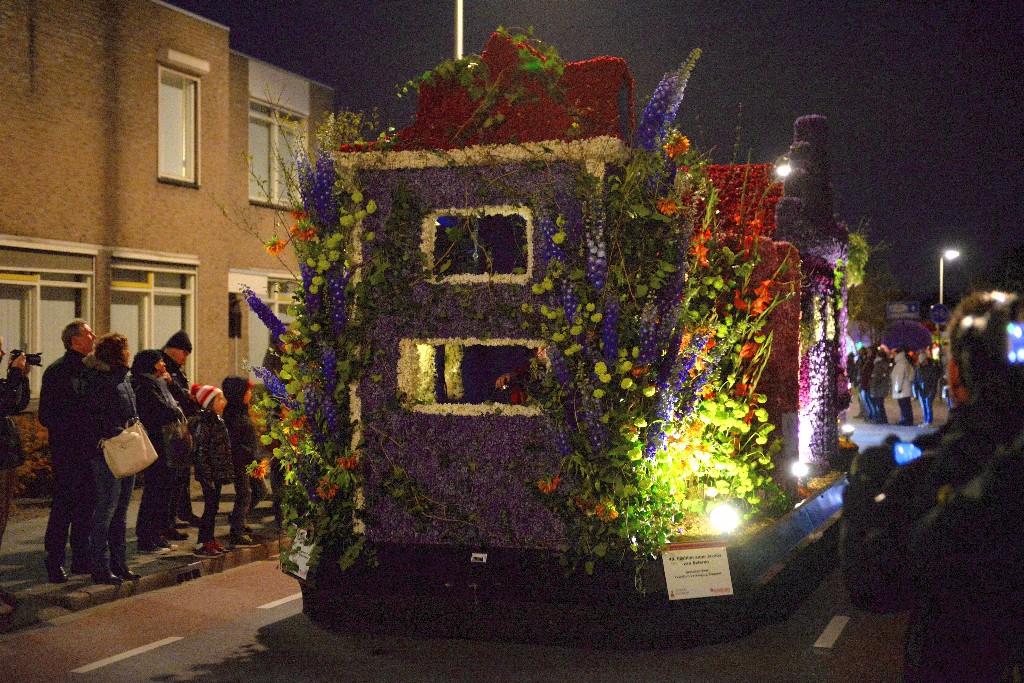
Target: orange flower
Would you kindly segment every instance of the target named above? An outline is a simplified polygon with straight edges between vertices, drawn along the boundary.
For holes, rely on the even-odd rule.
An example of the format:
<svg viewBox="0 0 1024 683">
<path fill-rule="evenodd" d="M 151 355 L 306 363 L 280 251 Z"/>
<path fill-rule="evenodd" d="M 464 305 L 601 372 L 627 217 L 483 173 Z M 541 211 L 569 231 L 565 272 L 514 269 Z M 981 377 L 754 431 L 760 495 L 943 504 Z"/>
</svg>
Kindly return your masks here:
<svg viewBox="0 0 1024 683">
<path fill-rule="evenodd" d="M 697 257 L 699 267 L 709 267 L 708 252 L 708 247 L 701 242 L 699 242 L 693 245 L 692 253 Z"/>
<path fill-rule="evenodd" d="M 740 292 L 738 289 L 734 291 L 734 300 L 733 304 L 736 309 L 743 311 L 748 311 L 748 303 L 740 297 Z"/>
<path fill-rule="evenodd" d="M 631 369 L 630 374 L 634 377 L 639 377 L 645 375 L 650 372 L 650 367 L 642 367 L 638 366 Z"/>
<path fill-rule="evenodd" d="M 744 344 L 740 352 L 740 358 L 745 359 L 752 358 L 755 354 L 759 348 L 759 344 L 751 341 Z"/>
<path fill-rule="evenodd" d="M 300 221 L 304 220 L 308 218 L 308 213 L 304 210 L 295 210 L 290 213 L 295 220 Z"/>
<path fill-rule="evenodd" d="M 673 136 L 665 143 L 664 148 L 669 158 L 674 158 L 677 156 L 685 155 L 690 149 L 690 142 L 686 136 Z"/>
<path fill-rule="evenodd" d="M 336 463 L 341 469 L 348 470 L 352 470 L 356 467 L 357 461 L 357 455 L 352 455 L 347 457 L 338 457 Z"/>
<path fill-rule="evenodd" d="M 676 214 L 678 210 L 678 207 L 674 199 L 668 198 L 659 198 L 656 203 L 657 210 L 664 215 L 671 216 Z"/>
<path fill-rule="evenodd" d="M 559 476 L 556 477 L 538 480 L 537 485 L 539 490 L 544 494 L 548 495 L 556 491 L 561 480 Z"/>
<path fill-rule="evenodd" d="M 320 482 L 316 490 L 317 494 L 325 501 L 330 500 L 335 496 L 339 489 L 339 485 L 330 482 L 325 476 Z"/>
<path fill-rule="evenodd" d="M 262 459 L 252 470 L 250 476 L 256 479 L 264 479 L 269 472 L 269 459 Z"/>
<path fill-rule="evenodd" d="M 287 240 L 282 239 L 278 239 L 266 245 L 266 250 L 268 254 L 275 256 L 279 254 L 284 250 L 287 245 Z"/>
</svg>

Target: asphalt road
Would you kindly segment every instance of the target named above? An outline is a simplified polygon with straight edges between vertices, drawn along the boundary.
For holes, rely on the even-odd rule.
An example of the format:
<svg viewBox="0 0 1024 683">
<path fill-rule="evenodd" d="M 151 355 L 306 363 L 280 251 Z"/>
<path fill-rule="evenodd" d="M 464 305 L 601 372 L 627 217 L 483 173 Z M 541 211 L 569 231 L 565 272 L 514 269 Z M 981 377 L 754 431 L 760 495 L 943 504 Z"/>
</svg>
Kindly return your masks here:
<svg viewBox="0 0 1024 683">
<path fill-rule="evenodd" d="M 22 683 L 61 681 L 157 681 L 162 683 L 243 681 L 247 683 L 286 681 L 557 681 L 561 682 L 642 681 L 758 682 L 819 681 L 835 682 L 897 681 L 904 620 L 900 617 L 868 615 L 852 608 L 836 573 L 832 572 L 786 621 L 765 625 L 748 636 L 729 643 L 685 649 L 635 652 L 437 639 L 367 638 L 322 631 L 302 616 L 297 582 L 280 572 L 275 561 L 263 561 L 60 618 L 44 627 L 0 638 L 1 678 Z"/>
</svg>

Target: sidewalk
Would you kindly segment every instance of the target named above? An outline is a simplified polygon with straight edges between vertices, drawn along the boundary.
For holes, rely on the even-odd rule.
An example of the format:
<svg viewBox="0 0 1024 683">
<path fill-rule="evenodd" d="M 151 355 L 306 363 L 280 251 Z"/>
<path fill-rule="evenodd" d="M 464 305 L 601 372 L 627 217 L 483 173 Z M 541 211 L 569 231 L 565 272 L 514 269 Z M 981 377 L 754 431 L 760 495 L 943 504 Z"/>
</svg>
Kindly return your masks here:
<svg viewBox="0 0 1024 683">
<path fill-rule="evenodd" d="M 868 423 L 863 419 L 850 416 L 859 414 L 861 410 L 859 398 L 855 396 L 847 413 L 846 423 L 854 426 L 855 430 L 850 438 L 861 450 L 881 444 L 888 435 L 895 435 L 902 441 L 911 441 L 919 436 L 936 430 L 947 422 L 948 410 L 944 400 L 937 398 L 933 403 L 933 424 L 930 428 L 898 426 L 894 424 L 882 425 Z M 886 412 L 891 423 L 899 420 L 899 410 L 895 400 L 888 397 L 885 402 Z M 914 424 L 920 424 L 923 419 L 920 404 L 913 400 Z"/>
<path fill-rule="evenodd" d="M 234 494 L 233 484 L 224 487 L 218 514 L 215 535 L 230 551 L 217 557 L 201 557 L 192 553 L 197 541 L 197 529 L 190 527 L 179 530 L 189 535 L 189 541 L 175 541 L 171 552 L 161 554 L 137 552 L 134 526 L 137 516 L 142 490 L 135 489 L 128 513 L 128 563 L 131 570 L 141 575 L 139 581 L 126 581 L 120 586 L 94 584 L 89 575 L 71 575 L 67 584 L 49 584 L 44 566 L 45 553 L 43 541 L 49 512 L 48 501 L 17 501 L 0 547 L 0 588 L 17 599 L 15 612 L 0 617 L 0 634 L 46 623 L 66 614 L 137 594 L 175 585 L 182 582 L 260 560 L 277 559 L 280 548 L 281 536 L 268 500 L 262 501 L 250 514 L 249 524 L 254 531 L 255 546 L 231 548 L 227 541 L 229 533 L 228 516 L 233 506 Z M 193 510 L 199 515 L 203 507 L 200 486 L 192 481 Z"/>
</svg>

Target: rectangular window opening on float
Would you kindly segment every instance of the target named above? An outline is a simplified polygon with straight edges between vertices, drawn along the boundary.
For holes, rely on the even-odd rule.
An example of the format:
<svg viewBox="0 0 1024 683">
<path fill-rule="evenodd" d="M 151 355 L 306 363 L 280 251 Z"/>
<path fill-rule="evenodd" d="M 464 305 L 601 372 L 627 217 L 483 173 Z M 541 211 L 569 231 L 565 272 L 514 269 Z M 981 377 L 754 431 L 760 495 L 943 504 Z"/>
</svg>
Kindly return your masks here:
<svg viewBox="0 0 1024 683">
<path fill-rule="evenodd" d="M 535 398 L 549 368 L 544 342 L 537 340 L 503 339 L 457 339 L 405 339 L 400 342 L 398 389 L 406 408 L 413 411 L 443 415 L 502 415 L 535 416 L 542 414 L 542 408 Z"/>
<path fill-rule="evenodd" d="M 488 206 L 464 209 L 456 208 L 432 212 L 423 220 L 422 247 L 433 282 L 444 284 L 464 284 L 487 283 L 527 285 L 532 278 L 534 265 L 532 213 L 524 206 Z"/>
</svg>

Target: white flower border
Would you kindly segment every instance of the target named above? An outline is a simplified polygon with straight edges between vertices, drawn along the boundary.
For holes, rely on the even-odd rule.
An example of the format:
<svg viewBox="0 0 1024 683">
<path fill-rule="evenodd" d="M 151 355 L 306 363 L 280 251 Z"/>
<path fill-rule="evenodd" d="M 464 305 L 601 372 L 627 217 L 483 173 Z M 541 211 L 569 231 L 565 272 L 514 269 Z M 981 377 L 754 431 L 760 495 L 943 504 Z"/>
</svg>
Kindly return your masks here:
<svg viewBox="0 0 1024 683">
<path fill-rule="evenodd" d="M 406 396 L 412 395 L 418 377 L 418 353 L 415 346 L 422 344 L 434 346 L 446 344 L 497 346 L 520 346 L 530 348 L 546 347 L 545 341 L 536 339 L 506 338 L 487 339 L 455 337 L 446 338 L 404 338 L 399 341 L 399 355 L 397 371 L 397 380 L 398 390 Z M 519 417 L 535 417 L 543 414 L 543 409 L 538 406 L 511 405 L 498 403 L 478 404 L 422 404 L 406 403 L 406 408 L 413 412 L 438 415 L 471 416 L 497 415 Z"/>
<path fill-rule="evenodd" d="M 516 144 L 482 145 L 446 150 L 373 151 L 359 152 L 335 152 L 334 157 L 339 175 L 350 177 L 355 170 L 392 170 L 455 166 L 473 166 L 536 161 L 574 161 L 585 164 L 588 172 L 598 177 L 603 177 L 605 164 L 622 163 L 628 159 L 630 151 L 624 140 L 610 136 L 600 136 L 586 139 L 569 141 L 557 140 Z"/>
<path fill-rule="evenodd" d="M 434 258 L 438 217 L 446 215 L 481 216 L 504 215 L 518 215 L 525 219 L 525 234 L 527 250 L 527 259 L 526 272 L 522 274 L 506 273 L 477 275 L 473 274 L 432 275 L 429 281 L 434 284 L 485 284 L 489 283 L 504 284 L 527 285 L 532 279 L 534 267 L 534 233 L 532 212 L 526 206 L 496 205 L 489 205 L 480 207 L 454 208 L 432 211 L 422 221 L 421 248 L 426 257 L 427 271 L 433 273 L 435 267 Z"/>
</svg>

